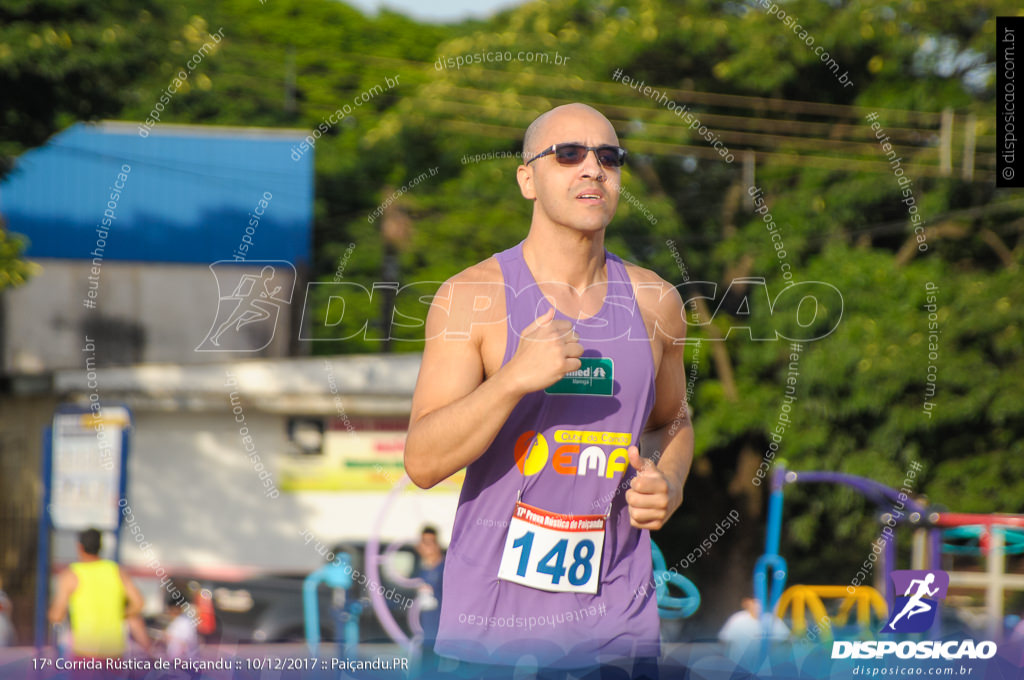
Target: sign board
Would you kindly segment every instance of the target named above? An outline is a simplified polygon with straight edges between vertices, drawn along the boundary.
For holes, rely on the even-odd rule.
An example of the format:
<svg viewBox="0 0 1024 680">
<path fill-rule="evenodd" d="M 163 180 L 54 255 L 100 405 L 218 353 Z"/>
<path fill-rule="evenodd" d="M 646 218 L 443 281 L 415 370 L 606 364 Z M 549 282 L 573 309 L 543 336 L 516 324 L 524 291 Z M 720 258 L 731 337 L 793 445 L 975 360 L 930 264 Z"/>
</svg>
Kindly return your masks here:
<svg viewBox="0 0 1024 680">
<path fill-rule="evenodd" d="M 280 458 L 281 489 L 285 491 L 386 491 L 392 489 L 404 476 L 404 451 L 407 421 L 392 422 L 382 419 L 352 419 L 356 426 L 343 427 L 335 421 L 325 432 L 321 451 L 314 455 L 291 454 Z M 440 491 L 456 492 L 460 489 L 465 471 L 460 471 L 434 488 Z"/>
<path fill-rule="evenodd" d="M 50 506 L 50 518 L 55 529 L 75 531 L 93 527 L 103 531 L 117 532 L 118 526 L 122 471 L 122 444 L 124 431 L 131 426 L 130 413 L 126 407 L 112 406 L 95 411 L 75 412 L 59 411 L 54 417 L 52 428 L 52 468 Z"/>
</svg>

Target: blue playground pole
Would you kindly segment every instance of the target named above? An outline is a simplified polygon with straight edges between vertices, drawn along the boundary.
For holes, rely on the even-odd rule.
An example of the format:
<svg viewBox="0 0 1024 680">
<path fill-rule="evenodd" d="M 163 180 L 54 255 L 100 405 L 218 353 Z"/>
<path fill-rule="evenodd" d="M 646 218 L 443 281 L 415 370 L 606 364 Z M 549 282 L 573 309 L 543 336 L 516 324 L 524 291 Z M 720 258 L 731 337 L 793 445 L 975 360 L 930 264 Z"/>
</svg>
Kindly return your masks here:
<svg viewBox="0 0 1024 680">
<path fill-rule="evenodd" d="M 783 505 L 783 488 L 785 481 L 785 464 L 780 462 L 774 470 L 772 478 L 772 488 L 769 501 L 767 531 L 766 536 L 766 554 L 779 554 Z"/>
<path fill-rule="evenodd" d="M 768 613 L 773 611 L 784 589 L 788 571 L 785 559 L 779 554 L 783 509 L 783 490 L 786 472 L 785 464 L 780 461 L 776 463 L 772 478 L 772 488 L 769 502 L 766 532 L 765 553 L 758 558 L 754 572 L 754 595 L 761 605 L 762 613 Z"/>
<path fill-rule="evenodd" d="M 333 562 L 326 564 L 307 576 L 303 583 L 303 597 L 304 619 L 307 644 L 313 656 L 317 658 L 320 638 L 318 587 L 322 582 L 332 588 L 347 591 L 353 585 L 349 554 L 340 553 Z M 344 624 L 344 630 L 336 631 L 339 641 L 341 656 L 354 655 L 358 644 L 358 619 L 362 609 L 358 603 L 346 604 L 343 609 L 351 617 L 346 621 L 342 621 L 343 616 L 339 615 L 335 620 Z"/>
<path fill-rule="evenodd" d="M 761 619 L 763 630 L 760 646 L 759 664 L 764 662 L 768 655 L 772 624 L 772 615 L 784 589 L 787 576 L 787 567 L 785 559 L 779 554 L 783 508 L 783 488 L 786 477 L 785 463 L 777 461 L 772 477 L 766 531 L 765 553 L 760 556 L 756 562 L 753 577 L 754 595 L 761 607 Z"/>
<path fill-rule="evenodd" d="M 890 604 L 890 611 L 892 611 L 892 603 L 894 602 L 895 595 L 893 588 L 891 575 L 896 566 L 896 543 L 895 532 L 890 536 L 888 536 L 884 542 L 884 562 L 883 577 L 885 581 L 884 590 L 886 599 Z"/>
<path fill-rule="evenodd" d="M 131 427 L 122 429 L 121 435 L 122 439 L 121 448 L 121 472 L 119 486 L 119 498 L 124 499 L 127 504 L 127 492 L 128 456 L 130 441 L 130 435 Z M 116 529 L 114 531 L 115 542 L 114 555 L 114 561 L 120 564 L 120 555 L 121 541 L 120 539 L 121 529 L 124 523 L 124 512 L 118 512 L 118 521 Z"/>
<path fill-rule="evenodd" d="M 50 516 L 52 461 L 52 425 L 48 425 L 43 430 L 43 445 L 41 466 L 42 494 L 37 543 L 38 547 L 36 582 L 34 633 L 34 644 L 37 655 L 41 655 L 47 640 L 47 615 L 50 574 L 50 542 L 51 520 Z"/>
</svg>

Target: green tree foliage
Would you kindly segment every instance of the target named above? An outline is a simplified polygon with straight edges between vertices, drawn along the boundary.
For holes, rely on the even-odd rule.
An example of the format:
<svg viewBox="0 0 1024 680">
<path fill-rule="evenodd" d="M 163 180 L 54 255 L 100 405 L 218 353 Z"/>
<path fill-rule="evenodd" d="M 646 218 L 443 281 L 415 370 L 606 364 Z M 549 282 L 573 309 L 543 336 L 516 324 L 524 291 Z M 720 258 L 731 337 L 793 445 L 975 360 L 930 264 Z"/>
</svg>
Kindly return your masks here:
<svg viewBox="0 0 1024 680">
<path fill-rule="evenodd" d="M 26 149 L 43 143 L 49 136 L 79 120 L 90 120 L 117 115 L 131 99 L 130 83 L 167 49 L 166 28 L 162 3 L 118 1 L 98 3 L 81 0 L 44 0 L 40 1 L 11 1 L 0 3 L 0 121 L 4 133 L 0 137 L 0 178 L 8 171 L 13 158 Z"/>
<path fill-rule="evenodd" d="M 25 245 L 23 237 L 10 234 L 2 225 L 2 218 L 0 218 L 0 292 L 5 289 L 23 284 L 36 272 L 36 266 L 32 263 L 25 261 L 20 257 Z"/>
</svg>

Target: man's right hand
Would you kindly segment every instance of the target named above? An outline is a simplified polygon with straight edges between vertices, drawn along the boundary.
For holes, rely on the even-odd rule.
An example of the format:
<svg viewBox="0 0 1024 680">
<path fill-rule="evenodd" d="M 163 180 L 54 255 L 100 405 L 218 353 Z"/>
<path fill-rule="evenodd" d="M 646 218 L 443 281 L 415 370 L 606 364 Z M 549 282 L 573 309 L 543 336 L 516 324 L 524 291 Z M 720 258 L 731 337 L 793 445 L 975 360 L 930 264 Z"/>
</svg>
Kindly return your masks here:
<svg viewBox="0 0 1024 680">
<path fill-rule="evenodd" d="M 555 311 L 552 307 L 521 331 L 518 348 L 506 366 L 509 375 L 523 394 L 545 389 L 556 382 L 568 372 L 578 370 L 582 364 L 579 358 L 584 352 L 570 320 L 554 320 Z"/>
</svg>

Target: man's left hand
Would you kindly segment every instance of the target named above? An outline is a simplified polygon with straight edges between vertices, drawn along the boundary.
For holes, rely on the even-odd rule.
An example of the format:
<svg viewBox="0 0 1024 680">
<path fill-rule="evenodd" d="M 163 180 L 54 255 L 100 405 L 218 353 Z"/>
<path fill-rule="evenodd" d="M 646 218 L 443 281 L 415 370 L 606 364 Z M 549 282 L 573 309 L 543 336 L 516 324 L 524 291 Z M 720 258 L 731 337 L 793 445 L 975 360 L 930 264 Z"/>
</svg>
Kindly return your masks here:
<svg viewBox="0 0 1024 680">
<path fill-rule="evenodd" d="M 630 465 L 637 470 L 637 474 L 633 479 L 625 495 L 630 515 L 631 525 L 637 529 L 659 530 L 680 505 L 682 501 L 682 489 L 678 482 L 669 478 L 650 460 L 640 457 L 638 446 L 629 446 L 628 452 Z"/>
</svg>

